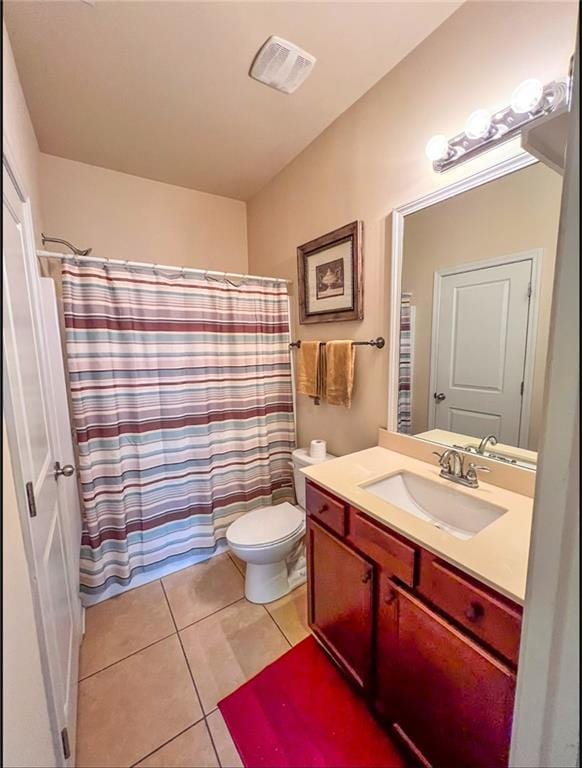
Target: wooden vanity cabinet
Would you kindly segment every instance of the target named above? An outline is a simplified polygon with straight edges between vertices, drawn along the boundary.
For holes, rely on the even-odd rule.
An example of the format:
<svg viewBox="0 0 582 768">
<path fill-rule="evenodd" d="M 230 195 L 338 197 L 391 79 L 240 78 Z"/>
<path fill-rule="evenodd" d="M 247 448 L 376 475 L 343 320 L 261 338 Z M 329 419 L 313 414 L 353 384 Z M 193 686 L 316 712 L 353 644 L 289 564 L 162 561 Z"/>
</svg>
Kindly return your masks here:
<svg viewBox="0 0 582 768">
<path fill-rule="evenodd" d="M 309 581 L 308 604 L 309 624 L 317 637 L 358 687 L 368 690 L 371 678 L 373 595 L 373 565 L 339 540 L 315 521 L 310 520 L 308 527 L 308 559 Z"/>
<path fill-rule="evenodd" d="M 472 578 L 428 552 L 422 552 L 418 590 L 422 597 L 441 610 L 478 640 L 510 662 L 512 666 L 517 666 L 521 631 L 522 609 L 500 595 L 496 595 Z"/>
<path fill-rule="evenodd" d="M 507 766 L 515 688 L 515 673 L 521 624 L 521 608 L 360 511 L 348 507 L 342 501 L 308 481 L 308 545 L 309 622 L 317 638 L 366 695 L 378 716 L 405 744 L 421 765 L 436 768 L 500 768 Z M 316 512 L 324 503 L 333 511 L 327 529 L 323 514 Z"/>
<path fill-rule="evenodd" d="M 422 758 L 419 762 L 441 768 L 500 768 L 507 766 L 515 685 L 515 676 L 512 671 L 409 592 L 387 579 L 381 586 L 377 625 L 377 681 L 376 706 L 380 715 L 390 723 L 398 735 Z"/>
</svg>

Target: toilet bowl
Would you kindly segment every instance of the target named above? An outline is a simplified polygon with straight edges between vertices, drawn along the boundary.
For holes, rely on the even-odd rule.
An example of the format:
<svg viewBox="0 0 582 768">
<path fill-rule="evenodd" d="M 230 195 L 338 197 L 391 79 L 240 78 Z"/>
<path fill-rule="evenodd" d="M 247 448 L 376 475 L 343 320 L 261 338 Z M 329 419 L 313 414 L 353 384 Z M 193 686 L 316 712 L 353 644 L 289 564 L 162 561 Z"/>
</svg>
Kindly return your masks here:
<svg viewBox="0 0 582 768">
<path fill-rule="evenodd" d="M 305 501 L 305 476 L 299 471 L 302 467 L 335 458 L 327 453 L 325 458 L 313 459 L 305 448 L 293 451 L 295 490 L 299 507 L 286 502 L 278 505 L 258 508 L 241 516 L 228 527 L 226 534 L 227 541 L 233 553 L 247 564 L 245 579 L 245 596 L 250 602 L 264 604 L 278 599 L 305 581 L 305 552 L 297 552 L 298 547 L 304 548 L 302 542 L 306 528 Z"/>
</svg>

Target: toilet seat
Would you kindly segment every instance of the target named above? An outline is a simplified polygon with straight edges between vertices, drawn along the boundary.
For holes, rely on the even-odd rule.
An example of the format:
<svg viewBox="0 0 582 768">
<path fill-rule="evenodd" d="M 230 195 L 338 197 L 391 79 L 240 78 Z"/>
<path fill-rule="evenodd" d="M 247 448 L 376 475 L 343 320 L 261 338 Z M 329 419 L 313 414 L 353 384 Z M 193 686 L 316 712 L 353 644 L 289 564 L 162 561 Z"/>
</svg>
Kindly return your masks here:
<svg viewBox="0 0 582 768">
<path fill-rule="evenodd" d="M 261 507 L 243 515 L 231 524 L 227 531 L 227 539 L 229 544 L 246 549 L 261 549 L 281 543 L 297 535 L 300 530 L 305 527 L 305 517 L 304 512 L 287 502 L 274 506 Z"/>
</svg>

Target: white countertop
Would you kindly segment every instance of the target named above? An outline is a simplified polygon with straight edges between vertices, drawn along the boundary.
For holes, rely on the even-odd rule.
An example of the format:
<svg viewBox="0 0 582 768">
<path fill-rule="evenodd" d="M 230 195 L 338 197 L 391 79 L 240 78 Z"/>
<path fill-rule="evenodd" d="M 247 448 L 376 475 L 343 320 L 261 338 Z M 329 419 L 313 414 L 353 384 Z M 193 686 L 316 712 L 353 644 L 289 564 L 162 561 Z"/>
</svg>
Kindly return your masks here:
<svg viewBox="0 0 582 768">
<path fill-rule="evenodd" d="M 480 481 L 477 490 L 455 485 L 439 476 L 440 467 L 381 447 L 375 447 L 334 459 L 302 470 L 307 477 L 357 508 L 503 594 L 518 603 L 524 604 L 532 517 L 533 500 L 526 496 Z M 385 477 L 399 470 L 406 470 L 446 486 L 505 508 L 507 512 L 470 539 L 462 540 L 373 495 L 360 486 Z"/>
</svg>

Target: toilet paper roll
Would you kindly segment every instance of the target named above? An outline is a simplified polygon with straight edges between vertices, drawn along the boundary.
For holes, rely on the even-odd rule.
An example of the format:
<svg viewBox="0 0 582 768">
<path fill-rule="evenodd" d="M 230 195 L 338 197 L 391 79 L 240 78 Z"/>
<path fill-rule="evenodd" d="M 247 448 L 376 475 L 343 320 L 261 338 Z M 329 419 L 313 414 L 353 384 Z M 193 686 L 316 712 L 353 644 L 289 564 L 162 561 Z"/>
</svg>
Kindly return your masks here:
<svg viewBox="0 0 582 768">
<path fill-rule="evenodd" d="M 309 454 L 311 458 L 318 459 L 324 459 L 326 456 L 326 441 L 321 439 L 311 440 Z"/>
</svg>

